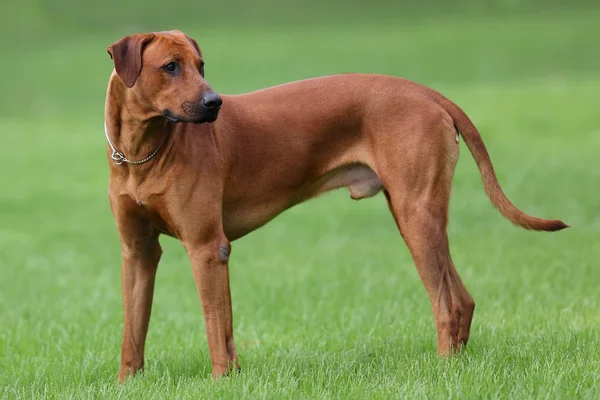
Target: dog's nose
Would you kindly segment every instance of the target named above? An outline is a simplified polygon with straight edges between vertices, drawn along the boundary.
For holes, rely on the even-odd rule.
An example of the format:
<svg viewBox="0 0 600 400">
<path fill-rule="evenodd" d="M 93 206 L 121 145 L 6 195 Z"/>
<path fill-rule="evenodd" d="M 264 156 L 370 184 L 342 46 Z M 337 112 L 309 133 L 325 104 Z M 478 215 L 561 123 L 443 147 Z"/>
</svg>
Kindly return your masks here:
<svg viewBox="0 0 600 400">
<path fill-rule="evenodd" d="M 222 104 L 222 98 L 217 94 L 213 92 L 213 93 L 206 94 L 202 100 L 202 105 L 205 107 L 210 109 L 215 108 L 219 108 Z"/>
</svg>

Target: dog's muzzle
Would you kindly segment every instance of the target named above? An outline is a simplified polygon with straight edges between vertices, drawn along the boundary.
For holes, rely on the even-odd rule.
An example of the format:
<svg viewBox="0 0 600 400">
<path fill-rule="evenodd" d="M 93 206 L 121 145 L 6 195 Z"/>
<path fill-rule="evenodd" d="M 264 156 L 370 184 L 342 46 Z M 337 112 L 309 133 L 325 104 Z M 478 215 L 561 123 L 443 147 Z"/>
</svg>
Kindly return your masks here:
<svg viewBox="0 0 600 400">
<path fill-rule="evenodd" d="M 213 122 L 217 119 L 222 103 L 222 98 L 216 93 L 212 92 L 207 94 L 198 102 L 185 101 L 182 105 L 182 109 L 185 114 L 182 116 L 178 116 L 168 109 L 163 110 L 163 115 L 172 122 L 185 122 L 198 123 Z"/>
</svg>

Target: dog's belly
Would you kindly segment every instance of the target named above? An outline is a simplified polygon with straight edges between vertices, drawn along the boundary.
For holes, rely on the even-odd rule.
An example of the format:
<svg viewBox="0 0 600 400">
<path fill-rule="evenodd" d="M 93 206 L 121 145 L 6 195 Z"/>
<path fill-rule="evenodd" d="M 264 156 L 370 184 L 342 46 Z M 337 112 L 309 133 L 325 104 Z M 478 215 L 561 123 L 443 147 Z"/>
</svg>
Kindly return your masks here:
<svg viewBox="0 0 600 400">
<path fill-rule="evenodd" d="M 370 168 L 363 164 L 353 164 L 333 169 L 315 180 L 299 185 L 298 189 L 287 193 L 283 193 L 279 196 L 272 196 L 278 191 L 270 191 L 271 196 L 244 201 L 237 201 L 224 204 L 223 215 L 223 224 L 226 235 L 229 240 L 235 240 L 262 226 L 287 209 L 323 193 L 340 188 L 347 187 L 351 198 L 355 200 L 372 197 L 383 189 L 383 185 L 377 174 Z"/>
</svg>

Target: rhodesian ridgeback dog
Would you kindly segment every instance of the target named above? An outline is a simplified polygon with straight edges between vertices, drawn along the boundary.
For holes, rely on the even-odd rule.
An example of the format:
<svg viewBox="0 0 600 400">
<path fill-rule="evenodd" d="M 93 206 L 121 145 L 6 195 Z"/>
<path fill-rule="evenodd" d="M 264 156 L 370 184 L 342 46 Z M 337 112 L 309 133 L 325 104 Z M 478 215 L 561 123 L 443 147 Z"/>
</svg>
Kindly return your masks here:
<svg viewBox="0 0 600 400">
<path fill-rule="evenodd" d="M 180 31 L 125 36 L 107 48 L 115 66 L 108 85 L 105 109 L 105 127 L 110 168 L 109 197 L 122 247 L 122 286 L 124 325 L 119 381 L 144 367 L 144 348 L 151 310 L 155 276 L 161 253 L 158 237 L 163 233 L 181 240 L 189 257 L 204 316 L 214 378 L 239 368 L 234 339 L 228 264 L 232 241 L 252 232 L 292 206 L 336 188 L 347 187 L 353 200 L 371 197 L 382 191 L 396 224 L 409 249 L 429 297 L 434 314 L 439 354 L 450 355 L 467 343 L 475 305 L 451 261 L 447 233 L 448 212 L 451 184 L 459 153 L 459 135 L 464 139 L 480 171 L 484 190 L 499 212 L 514 224 L 530 230 L 555 231 L 568 227 L 563 222 L 532 217 L 516 208 L 504 194 L 498 182 L 488 152 L 476 127 L 458 106 L 434 90 L 405 79 L 375 74 L 344 74 L 298 81 L 242 95 L 219 96 L 204 78 L 204 57 L 196 41 Z"/>
</svg>

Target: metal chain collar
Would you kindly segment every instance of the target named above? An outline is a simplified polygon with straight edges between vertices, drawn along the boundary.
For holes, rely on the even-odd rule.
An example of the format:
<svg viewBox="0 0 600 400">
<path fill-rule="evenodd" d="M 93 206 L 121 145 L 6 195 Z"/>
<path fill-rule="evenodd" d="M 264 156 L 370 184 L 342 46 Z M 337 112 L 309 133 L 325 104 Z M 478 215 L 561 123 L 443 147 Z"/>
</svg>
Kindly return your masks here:
<svg viewBox="0 0 600 400">
<path fill-rule="evenodd" d="M 166 134 L 163 140 L 160 144 L 150 155 L 143 159 L 138 161 L 132 161 L 126 158 L 124 154 L 116 150 L 109 137 L 106 125 L 106 122 L 104 122 L 104 127 L 105 133 L 108 143 L 112 150 L 111 158 L 116 165 L 120 165 L 124 163 L 127 163 L 136 165 L 144 163 L 148 161 L 154 157 L 159 151 L 166 141 L 168 136 Z"/>
</svg>

